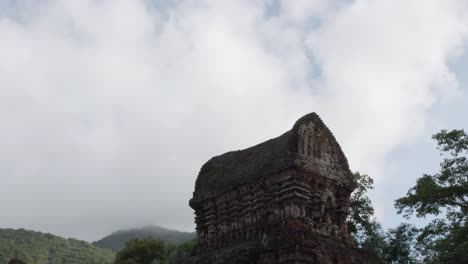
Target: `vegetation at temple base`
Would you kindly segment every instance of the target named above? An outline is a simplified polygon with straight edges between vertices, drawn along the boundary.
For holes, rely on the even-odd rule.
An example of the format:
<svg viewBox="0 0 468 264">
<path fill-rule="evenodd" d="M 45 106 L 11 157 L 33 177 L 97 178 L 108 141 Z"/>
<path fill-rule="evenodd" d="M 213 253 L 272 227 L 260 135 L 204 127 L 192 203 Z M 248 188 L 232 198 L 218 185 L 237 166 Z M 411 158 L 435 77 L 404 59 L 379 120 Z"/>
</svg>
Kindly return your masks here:
<svg viewBox="0 0 468 264">
<path fill-rule="evenodd" d="M 432 137 L 437 141 L 444 159 L 440 166 L 440 171 L 433 175 L 424 175 L 417 180 L 416 185 L 409 190 L 407 195 L 397 200 L 395 204 L 396 208 L 408 218 L 415 213 L 417 217 L 424 217 L 430 215 L 438 217 L 426 226 L 418 238 L 419 243 L 422 249 L 425 263 L 468 263 L 468 159 L 468 136 L 464 130 L 443 130 Z"/>
<path fill-rule="evenodd" d="M 115 252 L 93 246 L 86 242 L 73 239 L 67 239 L 49 234 L 21 229 L 17 230 L 9 229 L 0 229 L 0 263 L 6 263 L 14 258 L 24 261 L 29 264 L 49 263 L 50 264 L 98 264 L 113 263 L 115 256 Z"/>
<path fill-rule="evenodd" d="M 194 245 L 194 241 L 188 241 L 179 245 L 165 244 L 162 240 L 146 239 L 135 239 L 127 242 L 124 248 L 116 256 L 115 264 L 150 264 L 154 263 L 163 264 L 172 264 L 186 257 L 190 256 Z"/>
</svg>

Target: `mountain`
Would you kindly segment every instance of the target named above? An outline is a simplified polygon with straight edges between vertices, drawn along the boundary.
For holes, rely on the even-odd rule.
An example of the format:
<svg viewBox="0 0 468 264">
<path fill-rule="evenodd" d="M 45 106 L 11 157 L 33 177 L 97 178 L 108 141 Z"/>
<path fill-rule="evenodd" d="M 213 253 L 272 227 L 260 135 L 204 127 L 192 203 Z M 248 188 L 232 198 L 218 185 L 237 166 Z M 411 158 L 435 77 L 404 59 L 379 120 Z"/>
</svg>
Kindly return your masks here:
<svg viewBox="0 0 468 264">
<path fill-rule="evenodd" d="M 146 227 L 117 231 L 112 234 L 92 243 L 93 245 L 104 248 L 111 249 L 117 251 L 121 250 L 125 245 L 126 242 L 132 239 L 141 239 L 148 238 L 159 239 L 169 244 L 179 244 L 191 240 L 195 238 L 196 234 L 195 232 L 183 232 L 175 230 L 167 229 L 162 227 L 156 226 L 148 226 Z"/>
<path fill-rule="evenodd" d="M 6 263 L 13 258 L 17 258 L 22 260 L 29 264 L 37 264 L 41 263 L 56 264 L 111 264 L 114 260 L 116 254 L 112 250 L 100 248 L 92 245 L 86 242 L 74 239 L 67 239 L 47 233 L 44 233 L 22 229 L 15 230 L 13 229 L 0 229 L 0 263 Z"/>
</svg>

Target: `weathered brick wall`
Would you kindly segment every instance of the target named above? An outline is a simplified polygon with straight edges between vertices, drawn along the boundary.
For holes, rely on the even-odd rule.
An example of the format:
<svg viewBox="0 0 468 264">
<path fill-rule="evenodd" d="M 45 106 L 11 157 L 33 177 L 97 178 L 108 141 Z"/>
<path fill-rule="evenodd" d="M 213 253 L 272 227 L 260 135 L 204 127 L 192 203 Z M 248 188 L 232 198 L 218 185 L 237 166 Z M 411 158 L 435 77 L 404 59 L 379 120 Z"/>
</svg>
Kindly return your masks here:
<svg viewBox="0 0 468 264">
<path fill-rule="evenodd" d="M 349 208 L 349 197 L 350 191 L 342 186 L 336 181 L 317 175 L 310 177 L 310 173 L 302 172 L 292 168 L 254 183 L 239 186 L 204 202 L 200 208 L 196 208 L 196 223 L 200 250 L 209 250 L 219 248 L 228 247 L 234 244 L 252 240 L 263 241 L 275 239 L 285 239 L 294 241 L 312 238 L 316 234 L 330 236 L 342 240 L 347 240 L 348 236 L 345 221 Z"/>
</svg>

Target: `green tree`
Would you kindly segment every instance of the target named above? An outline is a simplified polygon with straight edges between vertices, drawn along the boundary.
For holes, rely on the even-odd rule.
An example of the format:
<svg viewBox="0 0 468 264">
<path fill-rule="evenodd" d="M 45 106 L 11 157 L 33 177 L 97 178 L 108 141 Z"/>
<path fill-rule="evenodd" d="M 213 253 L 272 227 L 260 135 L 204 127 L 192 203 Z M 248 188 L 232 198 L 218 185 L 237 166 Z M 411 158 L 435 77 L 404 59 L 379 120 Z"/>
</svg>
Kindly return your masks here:
<svg viewBox="0 0 468 264">
<path fill-rule="evenodd" d="M 191 256 L 192 250 L 195 244 L 195 240 L 192 240 L 185 242 L 178 245 L 169 245 L 168 248 L 167 252 L 168 258 L 168 263 L 174 263 L 178 262 L 178 261 L 188 257 Z"/>
<path fill-rule="evenodd" d="M 416 250 L 417 238 L 419 231 L 416 227 L 407 223 L 402 223 L 395 228 L 388 230 L 385 236 L 385 245 L 383 248 L 383 258 L 386 263 L 411 264 L 420 262 L 420 256 L 418 251 Z"/>
<path fill-rule="evenodd" d="M 127 242 L 125 248 L 123 249 L 117 254 L 115 262 L 117 264 L 131 264 L 135 263 L 142 264 L 165 263 L 167 259 L 166 247 L 165 243 L 159 240 L 147 239 L 135 239 Z"/>
<path fill-rule="evenodd" d="M 358 171 L 353 174 L 353 180 L 356 184 L 356 188 L 351 195 L 350 200 L 350 206 L 351 210 L 347 221 L 348 225 L 348 229 L 351 234 L 355 240 L 358 240 L 362 235 L 369 234 L 375 231 L 375 224 L 373 219 L 374 211 L 371 201 L 367 195 L 368 191 L 373 189 L 373 179 L 369 176 L 365 174 L 360 174 Z"/>
<path fill-rule="evenodd" d="M 353 180 L 356 184 L 356 188 L 351 195 L 350 200 L 350 214 L 347 220 L 348 229 L 357 247 L 358 247 L 378 257 L 383 261 L 384 257 L 384 250 L 387 246 L 385 234 L 384 230 L 374 217 L 374 209 L 370 199 L 367 194 L 369 191 L 373 189 L 373 179 L 366 174 L 362 174 L 356 171 L 353 175 Z"/>
<path fill-rule="evenodd" d="M 380 224 L 376 220 L 371 220 L 369 229 L 368 227 L 365 232 L 361 232 L 357 234 L 355 240 L 358 247 L 368 252 L 373 254 L 378 257 L 383 261 L 385 258 L 386 249 L 388 246 L 385 233 L 383 229 Z"/>
<path fill-rule="evenodd" d="M 395 205 L 399 212 L 409 217 L 415 213 L 417 217 L 424 217 L 430 214 L 438 217 L 425 227 L 418 239 L 424 250 L 425 263 L 468 263 L 468 232 L 467 228 L 468 216 L 468 136 L 464 130 L 443 130 L 432 137 L 437 141 L 439 149 L 444 158 L 440 166 L 440 171 L 433 175 L 425 174 L 417 180 L 416 185 L 409 190 L 406 196 L 396 200 Z"/>
<path fill-rule="evenodd" d="M 373 180 L 370 176 L 357 172 L 352 175 L 357 187 L 350 197 L 350 203 L 351 211 L 348 220 L 348 229 L 357 246 L 362 249 L 377 256 L 385 263 L 403 263 L 408 264 L 417 262 L 419 255 L 415 247 L 418 230 L 414 226 L 407 224 L 401 224 L 394 229 L 389 229 L 388 231 L 384 231 L 381 225 L 376 220 L 374 216 L 374 209 L 368 195 L 368 191 L 373 189 Z"/>
</svg>

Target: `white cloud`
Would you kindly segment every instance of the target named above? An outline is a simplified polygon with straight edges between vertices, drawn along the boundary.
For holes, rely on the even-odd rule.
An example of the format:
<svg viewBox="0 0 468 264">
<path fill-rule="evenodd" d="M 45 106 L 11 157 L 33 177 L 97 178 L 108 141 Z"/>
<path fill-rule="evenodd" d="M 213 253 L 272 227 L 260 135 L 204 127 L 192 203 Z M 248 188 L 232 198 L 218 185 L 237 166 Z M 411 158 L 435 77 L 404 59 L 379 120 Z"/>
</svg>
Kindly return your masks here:
<svg viewBox="0 0 468 264">
<path fill-rule="evenodd" d="M 426 112 L 442 95 L 457 88 L 456 78 L 447 66 L 447 60 L 465 45 L 467 21 L 462 15 L 467 6 L 454 1 L 426 1 L 411 5 L 406 1 L 337 1 L 324 5 L 322 1 L 280 1 L 277 12 L 268 12 L 272 1 L 177 1 L 163 8 L 156 8 L 143 1 L 46 1 L 41 6 L 23 7 L 22 11 L 30 15 L 22 19 L 6 15 L 0 18 L 0 118 L 1 137 L 0 168 L 3 183 L 0 187 L 0 206 L 8 214 L 0 220 L 0 226 L 30 227 L 92 240 L 117 228 L 153 223 L 187 229 L 192 228 L 193 216 L 187 205 L 199 167 L 210 157 L 229 150 L 244 148 L 287 131 L 297 118 L 308 112 L 317 111 L 337 136 L 355 169 L 366 171 L 377 177 L 386 176 L 380 170 L 389 151 L 421 133 L 427 118 Z"/>
<path fill-rule="evenodd" d="M 308 43 L 322 66 L 322 77 L 327 93 L 324 107 L 334 120 L 339 120 L 338 130 L 343 139 L 348 151 L 354 154 L 351 158 L 357 167 L 365 169 L 373 158 L 381 161 L 389 149 L 419 134 L 424 127 L 427 109 L 440 97 L 457 89 L 458 83 L 446 64 L 449 57 L 465 43 L 468 22 L 463 14 L 467 5 L 460 6 L 451 1 L 424 1 L 424 4 L 404 1 L 356 1 L 353 5 L 341 10 L 326 21 L 320 29 L 310 35 Z M 338 104 L 342 111 L 333 111 Z"/>
</svg>

